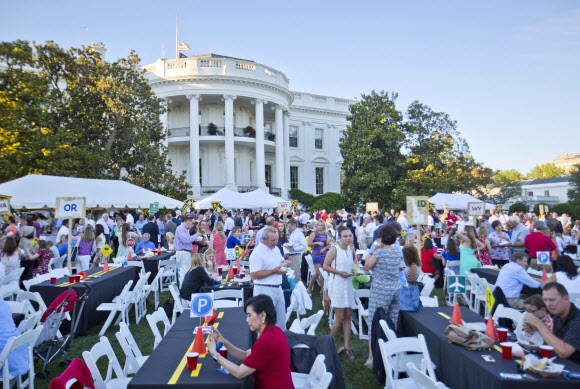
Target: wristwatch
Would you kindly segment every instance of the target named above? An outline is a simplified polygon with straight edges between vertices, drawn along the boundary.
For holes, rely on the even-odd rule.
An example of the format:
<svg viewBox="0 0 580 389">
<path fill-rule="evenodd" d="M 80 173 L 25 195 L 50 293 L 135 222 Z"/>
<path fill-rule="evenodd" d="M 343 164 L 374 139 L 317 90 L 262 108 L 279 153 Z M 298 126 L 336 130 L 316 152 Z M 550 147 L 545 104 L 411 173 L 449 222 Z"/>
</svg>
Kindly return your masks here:
<svg viewBox="0 0 580 389">
<path fill-rule="evenodd" d="M 212 357 L 215 362 L 218 362 L 218 358 L 220 354 L 218 353 L 216 353 L 216 355 Z"/>
</svg>

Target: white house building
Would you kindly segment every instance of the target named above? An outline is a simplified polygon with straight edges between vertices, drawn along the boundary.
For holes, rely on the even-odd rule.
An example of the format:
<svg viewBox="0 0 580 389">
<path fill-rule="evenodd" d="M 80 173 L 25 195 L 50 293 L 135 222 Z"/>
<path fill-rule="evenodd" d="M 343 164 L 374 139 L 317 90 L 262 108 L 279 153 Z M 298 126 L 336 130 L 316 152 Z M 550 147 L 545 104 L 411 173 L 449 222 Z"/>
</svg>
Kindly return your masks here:
<svg viewBox="0 0 580 389">
<path fill-rule="evenodd" d="M 187 171 L 195 199 L 207 196 L 223 187 L 240 191 L 248 191 L 259 187 L 274 194 L 287 198 L 289 189 L 297 188 L 314 195 L 329 192 L 340 192 L 340 174 L 343 161 L 338 146 L 339 140 L 347 126 L 348 108 L 355 100 L 291 91 L 288 77 L 280 71 L 253 61 L 211 54 L 172 60 L 163 59 L 144 67 L 148 81 L 156 95 L 165 99 L 168 109 L 161 119 L 170 132 L 166 142 L 175 172 Z"/>
<path fill-rule="evenodd" d="M 531 204 L 542 203 L 552 205 L 568 202 L 568 190 L 572 188 L 569 182 L 571 176 L 560 176 L 562 177 L 557 177 L 541 179 L 536 179 L 521 181 L 518 182 L 522 189 L 522 194 Z"/>
</svg>

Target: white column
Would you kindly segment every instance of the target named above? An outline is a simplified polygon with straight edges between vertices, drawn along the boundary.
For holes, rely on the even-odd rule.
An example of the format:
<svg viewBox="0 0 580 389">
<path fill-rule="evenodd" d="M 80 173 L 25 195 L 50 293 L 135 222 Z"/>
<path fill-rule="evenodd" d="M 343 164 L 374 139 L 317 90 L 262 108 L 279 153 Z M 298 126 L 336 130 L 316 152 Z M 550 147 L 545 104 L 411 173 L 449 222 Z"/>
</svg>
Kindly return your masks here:
<svg viewBox="0 0 580 389">
<path fill-rule="evenodd" d="M 284 182 L 286 190 L 290 190 L 290 162 L 289 139 L 289 116 L 290 116 L 288 111 L 284 111 L 283 119 L 284 137 Z M 286 191 L 282 193 L 282 198 L 289 198 L 288 194 Z"/>
<path fill-rule="evenodd" d="M 165 104 L 165 109 L 166 109 L 165 113 L 161 114 L 160 117 L 163 127 L 167 132 L 168 130 L 168 116 L 169 104 L 172 103 L 172 99 L 168 98 L 164 98 Z M 163 140 L 163 145 L 168 148 L 168 136 L 165 136 Z"/>
<path fill-rule="evenodd" d="M 234 112 L 233 103 L 237 96 L 229 95 L 224 95 L 225 107 L 225 178 L 226 176 L 225 184 L 226 188 L 235 191 L 237 191 L 234 172 L 235 155 L 234 154 L 234 120 L 233 116 Z"/>
<path fill-rule="evenodd" d="M 264 110 L 263 108 L 265 101 L 261 99 L 256 99 L 255 102 L 256 110 L 255 114 L 256 118 L 256 177 L 257 183 L 259 188 L 267 192 L 268 192 L 265 182 L 265 164 L 264 131 Z"/>
<path fill-rule="evenodd" d="M 281 189 L 282 193 L 284 193 L 284 146 L 283 115 L 283 107 L 278 104 L 275 108 L 275 141 L 276 155 L 275 159 L 276 167 L 276 183 L 274 186 Z"/>
<path fill-rule="evenodd" d="M 199 157 L 200 154 L 199 149 L 199 106 L 200 94 L 190 94 L 186 96 L 190 101 L 190 149 L 189 153 L 190 159 L 190 176 L 193 194 L 193 199 L 199 199 L 201 192 Z"/>
</svg>

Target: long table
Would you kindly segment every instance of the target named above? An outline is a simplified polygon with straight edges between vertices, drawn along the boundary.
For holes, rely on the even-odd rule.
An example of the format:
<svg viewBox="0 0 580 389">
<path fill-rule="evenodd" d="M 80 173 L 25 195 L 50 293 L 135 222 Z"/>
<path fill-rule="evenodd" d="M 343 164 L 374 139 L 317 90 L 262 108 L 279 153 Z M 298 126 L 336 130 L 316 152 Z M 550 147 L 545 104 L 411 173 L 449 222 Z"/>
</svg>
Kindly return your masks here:
<svg viewBox="0 0 580 389">
<path fill-rule="evenodd" d="M 159 261 L 170 259 L 171 257 L 175 255 L 175 251 L 169 251 L 156 256 L 154 256 L 142 259 L 144 265 L 145 271 L 151 273 L 149 278 L 148 283 L 151 284 L 156 276 L 157 276 L 158 272 Z"/>
<path fill-rule="evenodd" d="M 431 359 L 437 366 L 436 372 L 437 378 L 450 388 L 515 389 L 542 389 L 549 388 L 570 389 L 579 387 L 578 381 L 574 382 L 567 381 L 562 378 L 544 378 L 530 371 L 525 372 L 537 380 L 525 379 L 519 381 L 502 379 L 498 373 L 518 373 L 516 362 L 519 358 L 515 357 L 511 360 L 503 360 L 501 351 L 494 348 L 481 351 L 471 351 L 457 344 L 450 344 L 443 334 L 445 328 L 449 325 L 453 307 L 438 307 L 434 308 L 422 308 L 416 312 L 407 312 L 401 311 L 398 331 L 400 336 L 415 336 L 422 333 L 426 340 Z M 483 322 L 484 318 L 465 307 L 461 307 L 462 318 L 466 322 Z M 564 359 L 556 358 L 555 363 L 564 364 L 566 370 L 580 372 L 580 365 Z M 491 355 L 497 362 L 485 362 L 480 355 Z"/>
<path fill-rule="evenodd" d="M 495 285 L 497 281 L 499 275 L 500 269 L 490 268 L 475 268 L 470 271 L 476 274 L 481 277 L 486 279 L 490 284 Z M 524 285 L 521 293 L 525 295 L 530 296 L 536 294 L 542 295 L 541 288 L 532 288 Z M 541 276 L 529 275 L 536 280 L 541 281 Z"/>
<path fill-rule="evenodd" d="M 128 385 L 128 389 L 177 388 L 253 388 L 254 382 L 253 374 L 241 380 L 217 371 L 219 366 L 208 353 L 198 359 L 197 369 L 192 372 L 187 369 L 186 353 L 192 348 L 195 337 L 194 329 L 200 322 L 199 318 L 191 318 L 186 310 L 178 319 Z M 217 310 L 217 320 L 213 325 L 219 329 L 222 335 L 236 346 L 245 350 L 249 349 L 253 344 L 252 335 L 245 321 L 246 316 L 242 307 L 238 308 L 225 308 Z M 228 353 L 228 359 L 237 364 L 241 363 Z"/>
<path fill-rule="evenodd" d="M 114 298 L 120 294 L 124 286 L 132 279 L 135 283 L 138 278 L 138 267 L 111 267 L 109 272 L 103 273 L 103 268 L 95 268 L 85 271 L 89 278 L 84 282 L 73 284 L 69 284 L 69 280 L 68 276 L 57 279 L 56 284 L 52 286 L 49 281 L 31 286 L 30 291 L 39 293 L 48 307 L 59 295 L 68 290 L 68 286 L 71 285 L 78 296 L 86 292 L 86 288 L 82 285 L 86 282 L 90 286 L 91 290 L 85 304 L 78 330 L 80 331 L 79 335 L 85 336 L 89 328 L 95 326 L 107 318 L 109 312 L 104 311 L 100 312 L 95 309 L 102 303 L 107 303 L 112 302 Z"/>
</svg>

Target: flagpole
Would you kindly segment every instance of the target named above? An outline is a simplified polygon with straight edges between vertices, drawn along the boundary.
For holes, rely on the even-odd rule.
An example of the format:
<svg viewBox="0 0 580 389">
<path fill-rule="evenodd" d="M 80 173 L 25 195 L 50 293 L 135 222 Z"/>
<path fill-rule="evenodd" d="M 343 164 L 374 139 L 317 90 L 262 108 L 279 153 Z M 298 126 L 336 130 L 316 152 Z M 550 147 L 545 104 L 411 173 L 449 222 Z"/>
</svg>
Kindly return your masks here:
<svg viewBox="0 0 580 389">
<path fill-rule="evenodd" d="M 178 14 L 176 14 L 176 59 L 179 59 L 178 42 Z"/>
</svg>

